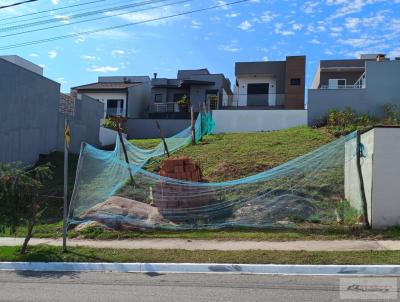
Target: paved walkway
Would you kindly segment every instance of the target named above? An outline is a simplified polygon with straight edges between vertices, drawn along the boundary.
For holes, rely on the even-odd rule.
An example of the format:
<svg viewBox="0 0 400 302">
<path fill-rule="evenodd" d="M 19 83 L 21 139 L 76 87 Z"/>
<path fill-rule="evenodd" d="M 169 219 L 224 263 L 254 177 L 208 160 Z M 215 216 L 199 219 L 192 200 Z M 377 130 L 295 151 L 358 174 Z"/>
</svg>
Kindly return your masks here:
<svg viewBox="0 0 400 302">
<path fill-rule="evenodd" d="M 400 241 L 386 240 L 373 241 L 369 240 L 345 240 L 323 241 L 288 241 L 284 242 L 262 241 L 229 241 L 207 240 L 168 239 L 148 239 L 126 240 L 89 240 L 71 239 L 67 241 L 69 246 L 81 246 L 101 248 L 132 249 L 175 249 L 198 250 L 219 250 L 223 251 L 244 250 L 271 250 L 294 251 L 298 250 L 313 251 L 350 251 L 373 250 L 379 251 L 384 250 L 400 250 Z M 51 245 L 60 246 L 62 243 L 61 239 L 44 239 L 32 238 L 29 244 L 34 245 L 44 244 Z M 5 238 L 0 238 L 0 246 L 14 246 L 22 244 L 23 238 Z"/>
</svg>

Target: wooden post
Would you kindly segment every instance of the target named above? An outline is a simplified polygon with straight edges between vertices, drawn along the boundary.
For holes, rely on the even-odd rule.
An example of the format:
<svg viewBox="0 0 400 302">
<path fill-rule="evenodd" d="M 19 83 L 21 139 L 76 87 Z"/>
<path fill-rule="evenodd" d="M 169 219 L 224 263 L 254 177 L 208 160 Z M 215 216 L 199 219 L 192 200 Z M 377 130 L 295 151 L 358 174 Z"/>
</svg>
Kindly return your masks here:
<svg viewBox="0 0 400 302">
<path fill-rule="evenodd" d="M 192 144 L 195 145 L 196 143 L 196 139 L 195 126 L 194 109 L 192 105 L 191 107 L 191 119 L 192 135 Z"/>
<path fill-rule="evenodd" d="M 160 136 L 162 140 L 164 146 L 164 150 L 167 155 L 168 159 L 170 157 L 170 153 L 169 152 L 168 147 L 165 140 L 161 127 L 158 121 L 159 120 L 156 120 L 156 124 L 158 129 L 160 133 Z"/>
<path fill-rule="evenodd" d="M 68 152 L 70 131 L 69 126 L 69 122 L 67 118 L 65 118 L 65 132 L 64 153 L 64 186 L 63 207 L 63 251 L 66 252 L 67 250 L 67 225 L 68 197 Z"/>
<path fill-rule="evenodd" d="M 362 201 L 363 209 L 364 221 L 364 225 L 366 228 L 370 228 L 370 225 L 368 217 L 368 213 L 367 202 L 363 178 L 361 164 L 361 133 L 359 129 L 357 132 L 357 140 L 356 138 L 357 145 L 356 149 L 357 151 L 356 155 L 357 163 L 357 168 L 360 184 L 360 188 Z"/>
<path fill-rule="evenodd" d="M 135 184 L 134 179 L 132 173 L 131 166 L 130 168 L 129 160 L 126 149 L 121 132 L 121 127 L 122 119 L 121 117 L 117 117 L 113 120 L 115 120 L 117 124 L 117 130 L 120 142 L 123 149 L 125 160 L 128 166 L 128 169 L 132 186 L 135 187 Z"/>
<path fill-rule="evenodd" d="M 200 103 L 199 106 L 200 123 L 200 141 L 202 141 L 203 135 L 203 116 L 202 107 L 202 103 Z"/>
</svg>

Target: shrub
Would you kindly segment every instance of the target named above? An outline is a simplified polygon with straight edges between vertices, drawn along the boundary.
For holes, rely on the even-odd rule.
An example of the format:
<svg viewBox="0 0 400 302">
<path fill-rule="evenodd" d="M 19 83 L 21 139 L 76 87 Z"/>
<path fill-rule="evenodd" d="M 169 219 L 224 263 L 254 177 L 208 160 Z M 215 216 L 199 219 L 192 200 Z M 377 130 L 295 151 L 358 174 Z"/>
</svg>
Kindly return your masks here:
<svg viewBox="0 0 400 302">
<path fill-rule="evenodd" d="M 117 131 L 118 129 L 118 127 L 117 122 L 109 118 L 106 118 L 104 121 L 102 126 L 109 129 Z M 126 133 L 126 129 L 125 129 L 124 125 L 122 125 L 121 132 Z"/>
<path fill-rule="evenodd" d="M 383 123 L 386 124 L 398 124 L 400 119 L 400 113 L 397 105 L 390 103 L 388 103 L 383 106 L 384 116 Z"/>
</svg>

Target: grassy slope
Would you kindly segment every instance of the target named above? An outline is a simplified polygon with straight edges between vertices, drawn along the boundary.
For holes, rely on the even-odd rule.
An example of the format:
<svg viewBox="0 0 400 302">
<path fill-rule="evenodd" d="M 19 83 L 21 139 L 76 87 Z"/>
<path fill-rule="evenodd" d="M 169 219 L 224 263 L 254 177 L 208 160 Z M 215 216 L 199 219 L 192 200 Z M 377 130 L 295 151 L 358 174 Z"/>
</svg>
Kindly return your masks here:
<svg viewBox="0 0 400 302">
<path fill-rule="evenodd" d="M 195 161 L 202 167 L 203 174 L 208 181 L 221 181 L 230 180 L 247 176 L 258 173 L 279 165 L 297 157 L 307 153 L 333 140 L 335 137 L 324 129 L 314 129 L 307 127 L 299 127 L 278 131 L 250 133 L 220 134 L 212 135 L 207 137 L 199 144 L 195 146 L 189 146 L 175 153 L 175 156 L 183 155 L 191 157 Z M 150 147 L 160 141 L 156 140 L 134 140 L 133 143 L 138 143 L 143 147 Z M 150 169 L 157 170 L 157 166 L 151 166 Z"/>
<path fill-rule="evenodd" d="M 238 264 L 242 263 L 261 264 L 372 264 L 400 264 L 400 259 L 399 252 L 395 251 L 325 252 L 287 251 L 262 251 L 258 250 L 244 251 L 199 251 L 177 250 L 134 250 L 98 249 L 82 247 L 69 247 L 68 253 L 63 253 L 61 247 L 38 246 L 28 248 L 28 254 L 20 255 L 18 247 L 0 247 L 0 261 L 32 261 L 59 262 L 63 261 L 72 262 L 148 262 L 161 263 L 165 262 L 186 263 L 227 263 Z"/>
</svg>

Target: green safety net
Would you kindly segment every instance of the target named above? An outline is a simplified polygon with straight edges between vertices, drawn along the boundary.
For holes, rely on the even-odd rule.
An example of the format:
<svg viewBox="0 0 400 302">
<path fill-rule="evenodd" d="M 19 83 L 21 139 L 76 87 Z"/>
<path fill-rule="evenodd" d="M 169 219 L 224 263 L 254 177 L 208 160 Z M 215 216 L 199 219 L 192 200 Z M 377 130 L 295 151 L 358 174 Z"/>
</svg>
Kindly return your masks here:
<svg viewBox="0 0 400 302">
<path fill-rule="evenodd" d="M 353 172 L 357 149 L 356 134 L 352 133 L 336 140 L 318 149 L 270 170 L 237 180 L 214 183 L 185 181 L 164 177 L 148 171 L 143 168 L 149 160 L 165 155 L 162 144 L 151 150 L 144 150 L 124 140 L 130 164 L 125 161 L 122 147 L 118 139 L 114 151 L 103 151 L 83 143 L 77 170 L 76 182 L 70 206 L 69 222 L 73 224 L 92 222 L 94 221 L 115 229 L 192 229 L 234 227 L 292 227 L 315 222 L 326 224 L 336 223 L 338 219 L 357 222 L 362 212 L 361 198 L 355 198 L 355 201 L 345 200 L 349 196 L 360 196 L 358 174 Z M 191 127 L 166 140 L 171 152 L 183 147 L 191 142 Z M 214 123 L 210 115 L 198 116 L 195 126 L 197 140 L 213 131 Z"/>
</svg>

